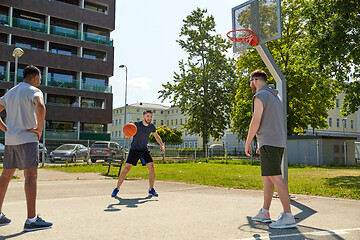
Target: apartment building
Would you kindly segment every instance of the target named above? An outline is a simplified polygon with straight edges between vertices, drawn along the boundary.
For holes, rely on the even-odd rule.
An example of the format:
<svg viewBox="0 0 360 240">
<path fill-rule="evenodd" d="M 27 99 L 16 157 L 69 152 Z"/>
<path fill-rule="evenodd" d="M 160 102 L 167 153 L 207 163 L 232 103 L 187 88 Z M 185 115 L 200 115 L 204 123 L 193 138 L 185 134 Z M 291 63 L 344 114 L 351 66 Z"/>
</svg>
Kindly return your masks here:
<svg viewBox="0 0 360 240">
<path fill-rule="evenodd" d="M 113 42 L 110 38 L 110 32 L 115 29 L 115 0 L 38 0 L 12 1 L 0 0 L 0 97 L 14 85 L 15 60 L 11 53 L 17 47 L 24 49 L 24 54 L 19 58 L 17 82 L 22 81 L 22 71 L 26 66 L 31 64 L 37 66 L 42 72 L 42 83 L 39 88 L 44 92 L 44 98 L 47 110 L 45 133 L 46 142 L 55 144 L 78 141 L 110 140 L 110 133 L 108 133 L 108 124 L 112 122 L 112 89 L 109 83 L 109 77 L 113 76 L 114 54 Z M 5 117 L 5 112 L 0 116 Z"/>
<path fill-rule="evenodd" d="M 311 135 L 316 134 L 314 135 L 333 136 L 339 136 L 356 137 L 358 142 L 360 139 L 360 110 L 353 114 L 351 114 L 345 117 L 341 115 L 341 107 L 344 101 L 345 95 L 344 93 L 339 93 L 334 101 L 335 101 L 335 108 L 328 110 L 329 115 L 328 118 L 328 122 L 329 128 L 325 129 L 314 129 L 314 134 L 312 129 L 308 128 L 306 135 Z"/>
<path fill-rule="evenodd" d="M 153 124 L 157 127 L 165 125 L 169 128 L 174 129 L 174 128 L 183 132 L 183 143 L 180 147 L 202 147 L 202 138 L 197 134 L 190 134 L 183 129 L 183 124 L 187 123 L 188 118 L 185 114 L 181 112 L 180 108 L 173 106 L 170 107 L 159 104 L 148 103 L 138 102 L 138 103 L 127 105 L 126 110 L 126 122 L 135 122 L 143 119 L 142 116 L 144 110 L 150 109 L 154 111 L 153 118 Z M 120 143 L 123 144 L 124 138 L 122 130 L 124 123 L 125 114 L 124 111 L 124 107 L 120 107 L 113 110 L 113 119 L 112 123 L 109 128 L 111 132 L 111 139 Z M 220 142 L 209 138 L 209 144 L 219 143 Z"/>
</svg>

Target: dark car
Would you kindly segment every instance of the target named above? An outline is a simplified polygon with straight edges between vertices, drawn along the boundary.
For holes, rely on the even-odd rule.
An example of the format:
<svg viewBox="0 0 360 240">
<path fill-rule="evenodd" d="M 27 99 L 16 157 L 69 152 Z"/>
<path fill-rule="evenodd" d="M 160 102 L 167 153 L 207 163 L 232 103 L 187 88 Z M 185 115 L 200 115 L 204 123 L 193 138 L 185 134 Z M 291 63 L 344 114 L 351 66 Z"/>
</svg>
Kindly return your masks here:
<svg viewBox="0 0 360 240">
<path fill-rule="evenodd" d="M 96 141 L 90 148 L 90 156 L 92 163 L 94 163 L 98 160 L 110 160 L 115 158 L 120 159 L 124 158 L 123 157 L 123 148 L 118 143 L 111 141 Z"/>
<path fill-rule="evenodd" d="M 50 161 L 53 163 L 57 161 L 62 161 L 75 162 L 79 159 L 82 159 L 87 160 L 88 158 L 88 148 L 81 144 L 63 144 L 50 153 Z"/>
</svg>

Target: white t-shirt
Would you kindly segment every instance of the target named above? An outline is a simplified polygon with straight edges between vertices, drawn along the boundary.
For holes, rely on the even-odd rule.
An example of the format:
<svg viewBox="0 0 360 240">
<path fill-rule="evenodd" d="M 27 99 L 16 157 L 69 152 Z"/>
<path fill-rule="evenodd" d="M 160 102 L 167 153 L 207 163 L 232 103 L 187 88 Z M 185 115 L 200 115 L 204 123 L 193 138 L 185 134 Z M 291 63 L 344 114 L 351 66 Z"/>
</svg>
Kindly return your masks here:
<svg viewBox="0 0 360 240">
<path fill-rule="evenodd" d="M 16 145 L 33 142 L 39 142 L 36 134 L 32 132 L 28 132 L 27 129 L 37 128 L 36 107 L 37 106 L 33 103 L 33 99 L 38 96 L 43 98 L 43 94 L 41 90 L 25 82 L 21 82 L 16 86 L 10 89 L 5 95 L 0 98 L 0 104 L 4 106 L 6 111 L 6 120 L 7 130 L 5 134 L 5 145 Z"/>
</svg>

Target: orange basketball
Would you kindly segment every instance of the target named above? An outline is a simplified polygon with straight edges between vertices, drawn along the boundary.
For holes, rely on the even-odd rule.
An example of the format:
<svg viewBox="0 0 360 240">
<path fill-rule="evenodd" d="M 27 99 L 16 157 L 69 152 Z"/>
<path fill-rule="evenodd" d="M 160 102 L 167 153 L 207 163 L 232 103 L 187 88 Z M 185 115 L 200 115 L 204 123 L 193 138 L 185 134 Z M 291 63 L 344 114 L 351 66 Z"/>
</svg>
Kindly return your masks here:
<svg viewBox="0 0 360 240">
<path fill-rule="evenodd" d="M 123 128 L 124 135 L 127 137 L 131 137 L 135 135 L 137 132 L 137 128 L 135 124 L 133 123 L 127 123 Z"/>
</svg>

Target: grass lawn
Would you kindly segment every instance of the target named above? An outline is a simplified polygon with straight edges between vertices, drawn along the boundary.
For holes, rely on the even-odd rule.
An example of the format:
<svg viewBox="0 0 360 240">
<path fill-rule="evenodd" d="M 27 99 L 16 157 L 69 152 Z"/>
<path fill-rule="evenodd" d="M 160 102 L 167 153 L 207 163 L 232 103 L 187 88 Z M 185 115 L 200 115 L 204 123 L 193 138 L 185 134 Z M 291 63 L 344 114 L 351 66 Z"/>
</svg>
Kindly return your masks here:
<svg viewBox="0 0 360 240">
<path fill-rule="evenodd" d="M 260 174 L 260 166 L 256 165 L 250 165 L 248 161 L 242 161 L 230 162 L 230 164 L 224 164 L 223 161 L 212 161 L 199 163 L 192 162 L 164 164 L 160 163 L 155 164 L 156 179 L 160 180 L 191 183 L 205 185 L 243 189 L 262 189 L 262 180 Z M 334 197 L 360 199 L 360 167 L 317 167 L 289 166 L 289 187 L 290 193 L 307 194 Z M 108 168 L 99 164 L 91 165 L 75 165 L 63 167 L 45 167 L 51 169 L 67 172 L 97 172 L 105 174 Z M 147 179 L 148 175 L 148 169 L 139 165 L 132 168 L 126 178 L 140 178 Z M 111 167 L 110 175 L 115 177 L 118 171 L 118 168 Z"/>
</svg>

